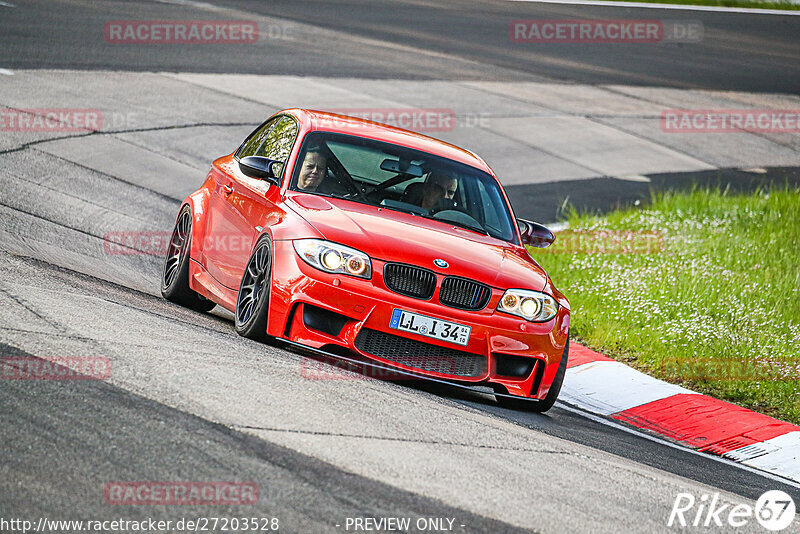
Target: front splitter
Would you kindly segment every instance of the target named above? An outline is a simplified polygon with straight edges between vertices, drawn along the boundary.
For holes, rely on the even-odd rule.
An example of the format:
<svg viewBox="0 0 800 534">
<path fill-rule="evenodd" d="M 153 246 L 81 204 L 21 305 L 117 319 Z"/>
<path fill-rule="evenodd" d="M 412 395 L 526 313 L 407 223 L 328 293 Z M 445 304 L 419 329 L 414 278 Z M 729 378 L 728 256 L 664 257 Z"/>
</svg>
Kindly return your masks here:
<svg viewBox="0 0 800 534">
<path fill-rule="evenodd" d="M 286 339 L 278 339 L 279 342 L 301 351 L 338 361 L 379 371 L 414 379 L 443 385 L 474 393 L 486 395 L 487 391 L 483 387 L 466 385 L 457 381 L 432 377 L 411 371 L 388 366 L 373 361 L 358 359 L 311 347 Z M 506 398 L 528 403 L 532 406 L 538 404 L 540 400 L 504 393 L 492 392 L 491 394 L 497 398 Z M 391 381 L 395 380 L 366 376 L 377 380 Z"/>
</svg>

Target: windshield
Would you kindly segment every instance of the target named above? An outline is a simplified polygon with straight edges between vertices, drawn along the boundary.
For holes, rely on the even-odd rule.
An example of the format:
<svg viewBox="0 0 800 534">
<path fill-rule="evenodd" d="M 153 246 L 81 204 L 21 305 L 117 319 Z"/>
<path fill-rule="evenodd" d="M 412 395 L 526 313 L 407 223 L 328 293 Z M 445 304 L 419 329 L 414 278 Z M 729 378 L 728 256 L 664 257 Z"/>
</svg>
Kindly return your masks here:
<svg viewBox="0 0 800 534">
<path fill-rule="evenodd" d="M 441 221 L 510 242 L 515 241 L 512 219 L 500 188 L 495 179 L 483 171 L 463 164 L 427 153 L 383 142 L 340 134 L 314 132 L 306 136 L 292 178 L 291 189 L 379 206 Z"/>
</svg>

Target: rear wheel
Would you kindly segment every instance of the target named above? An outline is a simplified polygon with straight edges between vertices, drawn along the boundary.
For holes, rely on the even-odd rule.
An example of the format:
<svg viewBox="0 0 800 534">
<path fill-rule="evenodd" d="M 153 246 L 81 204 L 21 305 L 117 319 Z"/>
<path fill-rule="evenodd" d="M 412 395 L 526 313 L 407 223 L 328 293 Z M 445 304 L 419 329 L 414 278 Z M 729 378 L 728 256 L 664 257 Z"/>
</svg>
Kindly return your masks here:
<svg viewBox="0 0 800 534">
<path fill-rule="evenodd" d="M 499 405 L 508 408 L 519 410 L 530 411 L 539 413 L 543 413 L 551 409 L 558 397 L 561 389 L 566 371 L 569 348 L 569 339 L 567 338 L 561 360 L 555 376 L 547 395 L 543 400 L 539 401 L 528 400 L 521 398 L 495 397 Z"/>
<path fill-rule="evenodd" d="M 264 235 L 257 243 L 249 259 L 241 281 L 236 303 L 235 314 L 235 330 L 241 335 L 248 338 L 263 341 L 266 337 L 267 316 L 271 281 L 272 252 L 271 241 L 268 235 Z"/>
<path fill-rule="evenodd" d="M 162 296 L 168 300 L 199 311 L 208 311 L 215 307 L 215 303 L 203 297 L 189 287 L 189 268 L 192 226 L 192 215 L 190 207 L 186 204 L 179 213 L 170 240 L 162 272 L 161 287 Z"/>
</svg>

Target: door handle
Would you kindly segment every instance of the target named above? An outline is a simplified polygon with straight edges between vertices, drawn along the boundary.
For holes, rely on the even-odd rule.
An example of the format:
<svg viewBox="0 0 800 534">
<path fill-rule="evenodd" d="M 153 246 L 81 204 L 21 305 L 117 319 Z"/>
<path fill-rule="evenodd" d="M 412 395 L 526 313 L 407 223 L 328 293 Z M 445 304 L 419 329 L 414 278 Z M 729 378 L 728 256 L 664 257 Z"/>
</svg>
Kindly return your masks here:
<svg viewBox="0 0 800 534">
<path fill-rule="evenodd" d="M 232 185 L 223 185 L 222 188 L 222 192 L 227 196 L 233 193 L 233 189 Z"/>
</svg>

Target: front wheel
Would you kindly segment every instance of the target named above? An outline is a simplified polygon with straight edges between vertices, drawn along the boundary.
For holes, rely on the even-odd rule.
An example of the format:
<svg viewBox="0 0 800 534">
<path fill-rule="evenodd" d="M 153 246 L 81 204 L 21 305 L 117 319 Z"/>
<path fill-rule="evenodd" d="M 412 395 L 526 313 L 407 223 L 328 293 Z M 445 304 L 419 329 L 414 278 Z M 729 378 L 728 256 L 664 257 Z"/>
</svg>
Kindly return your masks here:
<svg viewBox="0 0 800 534">
<path fill-rule="evenodd" d="M 185 205 L 178 214 L 168 247 L 161 279 L 161 291 L 163 298 L 198 311 L 209 311 L 214 308 L 215 303 L 203 297 L 190 288 L 189 281 L 189 268 L 192 227 L 192 213 L 189 206 Z"/>
<path fill-rule="evenodd" d="M 249 259 L 241 281 L 235 308 L 235 329 L 237 333 L 245 337 L 256 340 L 264 340 L 266 336 L 267 315 L 271 282 L 272 251 L 271 240 L 268 235 L 264 235 L 257 243 Z"/>
<path fill-rule="evenodd" d="M 508 408 L 520 410 L 530 411 L 538 413 L 543 413 L 551 409 L 558 397 L 561 389 L 566 372 L 569 348 L 569 338 L 567 338 L 561 360 L 555 376 L 547 395 L 543 400 L 537 401 L 504 397 L 495 397 L 499 405 Z"/>
</svg>

